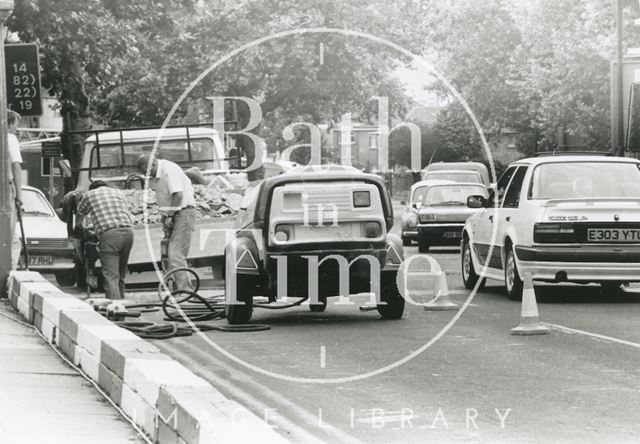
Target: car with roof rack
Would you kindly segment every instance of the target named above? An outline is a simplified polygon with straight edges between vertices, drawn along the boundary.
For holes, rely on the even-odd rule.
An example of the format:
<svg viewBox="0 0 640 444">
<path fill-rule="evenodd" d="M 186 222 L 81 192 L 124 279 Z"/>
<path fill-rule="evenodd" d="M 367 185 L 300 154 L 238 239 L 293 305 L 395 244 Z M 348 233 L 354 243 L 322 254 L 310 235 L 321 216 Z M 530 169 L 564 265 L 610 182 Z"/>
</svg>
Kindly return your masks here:
<svg viewBox="0 0 640 444">
<path fill-rule="evenodd" d="M 484 284 L 486 278 L 504 281 L 507 294 L 512 300 L 521 298 L 524 274 L 530 273 L 533 280 L 549 282 L 598 283 L 606 294 L 615 294 L 623 284 L 640 281 L 640 161 L 632 158 L 600 156 L 551 156 L 523 159 L 511 164 L 491 190 L 488 199 L 481 195 L 468 197 L 467 206 L 480 210 L 467 220 L 462 235 L 461 265 L 464 284 L 469 289 Z"/>
</svg>

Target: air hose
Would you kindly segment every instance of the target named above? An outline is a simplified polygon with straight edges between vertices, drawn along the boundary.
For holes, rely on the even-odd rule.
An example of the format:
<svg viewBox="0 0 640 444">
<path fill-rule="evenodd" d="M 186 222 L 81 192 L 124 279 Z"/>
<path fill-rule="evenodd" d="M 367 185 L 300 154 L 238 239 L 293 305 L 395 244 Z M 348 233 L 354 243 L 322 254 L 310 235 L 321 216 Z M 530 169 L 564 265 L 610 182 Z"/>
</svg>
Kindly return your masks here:
<svg viewBox="0 0 640 444">
<path fill-rule="evenodd" d="M 126 306 L 127 313 L 114 320 L 119 326 L 128 330 L 145 339 L 165 339 L 189 336 L 198 331 L 249 332 L 270 330 L 270 326 L 261 324 L 221 325 L 205 324 L 200 322 L 225 319 L 224 296 L 203 297 L 198 292 L 200 288 L 200 278 L 196 271 L 190 268 L 178 268 L 167 272 L 158 286 L 158 297 L 161 302 L 152 303 L 130 304 Z M 164 296 L 169 290 L 174 273 L 186 272 L 192 275 L 193 290 L 175 290 Z M 139 317 L 141 313 L 154 311 L 162 310 L 165 322 L 139 321 L 125 321 L 123 317 Z M 253 306 L 267 308 L 285 308 L 299 305 L 307 298 L 292 304 L 276 307 L 257 304 Z M 190 325 L 181 325 L 188 320 L 195 324 L 195 329 Z M 104 314 L 108 314 L 107 310 L 101 310 Z"/>
</svg>

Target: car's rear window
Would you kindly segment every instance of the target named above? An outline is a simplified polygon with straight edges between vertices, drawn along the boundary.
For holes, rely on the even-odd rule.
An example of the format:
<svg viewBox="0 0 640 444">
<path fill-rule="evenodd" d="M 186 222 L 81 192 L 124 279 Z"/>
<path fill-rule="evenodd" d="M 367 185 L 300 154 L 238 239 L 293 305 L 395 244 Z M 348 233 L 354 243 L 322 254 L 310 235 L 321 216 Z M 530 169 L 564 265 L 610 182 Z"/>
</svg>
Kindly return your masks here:
<svg viewBox="0 0 640 444">
<path fill-rule="evenodd" d="M 124 144 L 124 151 L 120 144 L 101 144 L 99 150 L 93 145 L 91 152 L 91 167 L 90 178 L 95 179 L 104 179 L 114 177 L 127 176 L 133 173 L 137 173 L 136 163 L 138 156 L 144 153 L 150 153 L 153 149 L 155 141 L 132 143 L 128 142 Z M 192 139 L 189 143 L 185 140 L 160 141 L 156 156 L 160 159 L 167 159 L 179 164 L 184 168 L 195 166 L 203 170 L 219 167 L 215 161 L 215 153 L 213 141 L 209 139 Z"/>
<path fill-rule="evenodd" d="M 640 198 L 640 169 L 638 164 L 629 162 L 591 162 L 587 161 L 579 162 L 574 161 L 542 164 L 535 168 L 530 191 L 530 198 L 536 199 L 589 198 Z"/>
<path fill-rule="evenodd" d="M 482 182 L 480 177 L 477 173 L 471 172 L 468 173 L 464 172 L 431 172 L 426 174 L 424 180 L 449 180 L 457 182 L 480 183 Z"/>
</svg>

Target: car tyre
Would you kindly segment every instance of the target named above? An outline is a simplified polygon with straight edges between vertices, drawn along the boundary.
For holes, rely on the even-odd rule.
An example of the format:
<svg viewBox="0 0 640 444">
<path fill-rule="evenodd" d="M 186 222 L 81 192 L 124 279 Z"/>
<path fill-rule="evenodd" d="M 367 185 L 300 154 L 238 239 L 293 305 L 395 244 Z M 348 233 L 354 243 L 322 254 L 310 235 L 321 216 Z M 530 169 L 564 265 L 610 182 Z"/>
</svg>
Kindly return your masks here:
<svg viewBox="0 0 640 444">
<path fill-rule="evenodd" d="M 55 274 L 56 281 L 58 285 L 63 286 L 71 286 L 75 285 L 76 281 L 76 276 L 74 270 L 66 270 L 64 271 L 60 271 Z"/>
<path fill-rule="evenodd" d="M 474 288 L 480 276 L 476 272 L 473 263 L 470 241 L 465 236 L 461 251 L 461 264 L 463 281 L 465 288 L 470 289 Z M 478 288 L 479 290 L 483 289 L 486 283 L 486 278 L 482 278 L 481 282 Z"/>
<path fill-rule="evenodd" d="M 232 325 L 245 324 L 249 322 L 252 316 L 253 306 L 253 298 L 257 290 L 257 285 L 255 281 L 252 277 L 244 275 L 236 275 L 237 301 L 244 304 L 225 304 L 225 313 L 228 323 Z M 225 301 L 233 300 L 233 296 L 227 293 L 229 289 L 229 286 L 225 285 Z"/>
<path fill-rule="evenodd" d="M 520 278 L 517 267 L 514 250 L 511 246 L 509 246 L 506 254 L 504 271 L 505 275 L 505 287 L 508 299 L 515 301 L 520 301 L 522 298 L 523 286 L 523 282 Z"/>
<path fill-rule="evenodd" d="M 404 237 L 402 237 L 402 242 L 403 246 L 411 246 L 412 244 L 412 243 L 411 239 Z"/>
<path fill-rule="evenodd" d="M 381 293 L 380 297 L 382 304 L 377 305 L 377 309 L 382 318 L 386 320 L 394 320 L 401 319 L 404 311 L 405 304 L 405 300 L 400 293 L 397 287 L 396 280 L 396 273 L 383 273 L 381 285 Z"/>
<path fill-rule="evenodd" d="M 419 241 L 418 245 L 418 249 L 419 253 L 427 253 L 429 250 L 430 246 L 423 241 Z"/>
<path fill-rule="evenodd" d="M 606 281 L 600 283 L 601 290 L 602 294 L 606 297 L 615 297 L 621 295 L 621 289 L 622 283 L 615 281 Z"/>
</svg>

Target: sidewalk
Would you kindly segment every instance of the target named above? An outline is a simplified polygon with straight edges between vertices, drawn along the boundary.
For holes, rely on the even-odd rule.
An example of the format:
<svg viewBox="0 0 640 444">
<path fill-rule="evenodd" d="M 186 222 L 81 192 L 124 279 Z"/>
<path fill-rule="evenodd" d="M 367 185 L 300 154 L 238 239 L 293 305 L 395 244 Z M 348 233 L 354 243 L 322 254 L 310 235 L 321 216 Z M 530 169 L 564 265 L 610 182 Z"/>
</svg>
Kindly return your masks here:
<svg viewBox="0 0 640 444">
<path fill-rule="evenodd" d="M 143 443 L 142 438 L 88 382 L 72 368 L 65 363 L 33 329 L 15 322 L 0 314 L 0 444 L 34 444 L 47 443 L 82 444 Z M 0 313 L 24 321 L 5 298 L 0 303 Z"/>
</svg>

